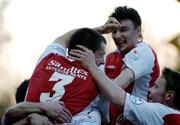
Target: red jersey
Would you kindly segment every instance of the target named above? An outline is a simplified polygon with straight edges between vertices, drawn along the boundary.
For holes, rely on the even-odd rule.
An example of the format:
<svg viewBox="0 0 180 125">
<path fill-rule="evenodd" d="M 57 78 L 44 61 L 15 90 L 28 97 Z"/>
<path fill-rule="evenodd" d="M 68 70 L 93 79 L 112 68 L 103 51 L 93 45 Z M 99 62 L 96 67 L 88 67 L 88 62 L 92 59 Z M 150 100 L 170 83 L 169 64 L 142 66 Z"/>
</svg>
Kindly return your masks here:
<svg viewBox="0 0 180 125">
<path fill-rule="evenodd" d="M 41 58 L 34 71 L 31 78 L 26 96 L 26 101 L 38 102 L 55 101 L 59 101 L 59 100 L 64 102 L 66 108 L 69 109 L 73 116 L 80 112 L 88 106 L 94 99 L 97 95 L 98 93 L 97 88 L 95 84 L 95 82 L 90 74 L 86 69 L 82 67 L 78 61 L 71 60 L 65 57 L 65 52 L 63 52 L 64 48 L 61 46 L 57 44 L 52 44 L 47 47 L 47 48 L 45 52 L 41 55 Z"/>
<path fill-rule="evenodd" d="M 135 77 L 135 81 L 129 85 L 126 89 L 126 92 L 131 93 L 136 96 L 141 98 L 145 100 L 147 100 L 148 95 L 148 91 L 149 87 L 153 86 L 155 82 L 159 75 L 160 71 L 158 62 L 157 57 L 155 53 L 150 46 L 143 42 L 137 44 L 131 51 L 124 55 L 118 51 L 111 53 L 107 56 L 105 66 L 105 72 L 108 77 L 113 80 L 114 79 L 120 74 L 123 69 L 123 68 L 127 67 L 131 69 L 134 73 Z M 110 119 L 111 125 L 115 125 L 116 121 L 116 120 L 121 112 L 119 109 L 112 105 L 110 105 Z"/>
</svg>

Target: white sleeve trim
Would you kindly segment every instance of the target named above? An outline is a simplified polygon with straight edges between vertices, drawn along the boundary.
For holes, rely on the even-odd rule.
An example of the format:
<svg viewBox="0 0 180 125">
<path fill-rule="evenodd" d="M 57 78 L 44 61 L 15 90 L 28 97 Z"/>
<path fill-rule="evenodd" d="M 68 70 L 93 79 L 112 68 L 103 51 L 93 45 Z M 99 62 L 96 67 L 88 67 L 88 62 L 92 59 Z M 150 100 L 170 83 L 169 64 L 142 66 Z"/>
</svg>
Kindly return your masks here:
<svg viewBox="0 0 180 125">
<path fill-rule="evenodd" d="M 48 55 L 48 54 L 53 53 L 63 56 L 66 56 L 66 47 L 65 49 L 62 45 L 55 43 L 53 43 L 49 45 L 48 46 L 45 50 L 41 55 L 38 60 L 36 66 L 41 60 L 42 62 L 42 59 Z"/>
</svg>

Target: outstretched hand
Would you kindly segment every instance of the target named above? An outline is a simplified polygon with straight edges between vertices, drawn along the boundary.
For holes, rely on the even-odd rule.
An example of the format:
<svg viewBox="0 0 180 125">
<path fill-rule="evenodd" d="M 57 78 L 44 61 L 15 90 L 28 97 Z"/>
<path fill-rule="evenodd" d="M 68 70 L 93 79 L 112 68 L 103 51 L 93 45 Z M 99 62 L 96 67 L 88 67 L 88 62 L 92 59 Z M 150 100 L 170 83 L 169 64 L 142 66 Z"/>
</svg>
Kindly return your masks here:
<svg viewBox="0 0 180 125">
<path fill-rule="evenodd" d="M 80 48 L 79 50 L 75 49 L 73 49 L 69 52 L 70 56 L 69 57 L 76 60 L 80 61 L 82 66 L 88 69 L 92 68 L 92 67 L 96 66 L 95 59 L 95 57 L 92 51 L 85 47 L 80 45 L 75 45 L 79 48 Z"/>
</svg>

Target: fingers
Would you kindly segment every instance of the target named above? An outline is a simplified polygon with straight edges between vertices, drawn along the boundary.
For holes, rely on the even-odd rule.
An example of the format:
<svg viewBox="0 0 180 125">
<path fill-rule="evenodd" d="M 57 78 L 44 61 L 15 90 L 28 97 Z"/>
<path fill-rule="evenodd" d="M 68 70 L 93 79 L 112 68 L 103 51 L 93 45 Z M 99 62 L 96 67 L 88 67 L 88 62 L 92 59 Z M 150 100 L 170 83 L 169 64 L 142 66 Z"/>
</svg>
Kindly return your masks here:
<svg viewBox="0 0 180 125">
<path fill-rule="evenodd" d="M 61 113 L 62 114 L 55 117 L 51 119 L 53 119 L 53 121 L 55 121 L 57 123 L 67 123 L 71 122 L 72 117 L 66 113 L 62 111 Z"/>
<path fill-rule="evenodd" d="M 85 53 L 81 51 L 81 52 L 77 50 L 72 50 L 69 52 L 70 56 L 68 56 L 73 58 L 71 59 L 75 59 L 80 61 L 82 58 L 86 57 L 86 53 Z"/>
<path fill-rule="evenodd" d="M 79 57 L 83 57 L 87 55 L 87 53 L 83 51 L 74 49 L 75 50 L 71 50 L 70 53 L 71 55 L 71 53 L 74 54 L 75 54 Z"/>
<path fill-rule="evenodd" d="M 111 17 L 110 17 L 106 23 L 107 27 L 113 30 L 119 28 L 121 25 L 120 24 L 115 18 Z"/>
<path fill-rule="evenodd" d="M 72 116 L 72 115 L 68 109 L 64 108 L 63 109 L 63 110 L 71 120 Z"/>
<path fill-rule="evenodd" d="M 120 23 L 115 19 L 116 18 L 110 17 L 104 25 L 103 28 L 104 26 L 104 31 L 103 29 L 104 33 L 110 33 L 116 30 L 120 27 Z"/>
<path fill-rule="evenodd" d="M 120 26 L 117 24 L 112 23 L 111 25 L 110 23 L 107 27 L 107 28 L 116 29 Z"/>
<path fill-rule="evenodd" d="M 107 22 L 109 24 L 113 24 L 111 23 L 118 24 L 120 27 L 120 25 L 119 21 L 114 18 L 115 17 L 110 17 Z"/>
<path fill-rule="evenodd" d="M 80 61 L 81 59 L 77 57 L 76 57 L 72 54 L 67 57 L 74 60 L 76 60 Z M 72 55 L 72 56 L 71 57 L 71 55 Z"/>
<path fill-rule="evenodd" d="M 57 123 L 68 123 L 72 121 L 68 119 L 64 114 L 65 113 L 61 113 L 63 114 L 55 119 Z"/>
<path fill-rule="evenodd" d="M 63 101 L 59 101 L 58 103 L 64 106 L 64 102 Z"/>
<path fill-rule="evenodd" d="M 70 123 L 72 118 L 65 113 L 62 113 L 61 116 L 57 117 L 56 122 L 61 123 Z"/>
<path fill-rule="evenodd" d="M 88 53 L 92 52 L 92 51 L 85 47 L 81 45 L 76 45 L 76 46 L 85 52 Z"/>
<path fill-rule="evenodd" d="M 82 50 L 72 50 L 69 52 L 70 56 L 68 56 L 72 59 L 75 59 L 80 61 L 82 58 L 87 57 L 89 53 L 92 53 L 92 51 L 85 47 L 80 45 L 77 45 L 77 47 L 78 47 Z"/>
<path fill-rule="evenodd" d="M 58 119 L 59 122 L 64 122 L 62 123 L 67 122 L 67 123 L 71 122 L 72 116 L 69 110 L 64 107 L 64 103 L 60 101 L 59 103 L 61 106 L 62 112 L 61 110 L 61 115 Z"/>
<path fill-rule="evenodd" d="M 72 116 L 70 112 L 70 111 L 65 108 L 63 108 L 64 114 L 64 118 L 65 122 L 69 123 L 70 121 L 71 123 Z"/>
</svg>

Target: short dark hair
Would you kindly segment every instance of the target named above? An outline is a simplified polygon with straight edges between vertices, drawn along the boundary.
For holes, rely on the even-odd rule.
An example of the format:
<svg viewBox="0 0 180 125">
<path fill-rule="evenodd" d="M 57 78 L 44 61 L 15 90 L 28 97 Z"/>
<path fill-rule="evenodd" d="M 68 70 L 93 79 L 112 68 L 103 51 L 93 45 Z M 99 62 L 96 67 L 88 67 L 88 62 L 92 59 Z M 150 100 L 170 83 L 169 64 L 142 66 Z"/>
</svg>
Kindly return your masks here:
<svg viewBox="0 0 180 125">
<path fill-rule="evenodd" d="M 119 21 L 127 19 L 131 20 L 133 23 L 135 28 L 138 28 L 136 27 L 141 26 L 141 18 L 137 11 L 136 10 L 132 8 L 128 8 L 127 6 L 123 6 L 121 7 L 122 6 L 115 8 L 114 12 L 110 15 L 110 17 L 114 17 L 115 19 Z"/>
<path fill-rule="evenodd" d="M 106 44 L 106 41 L 104 37 L 99 33 L 92 29 L 86 28 L 82 28 L 80 29 L 73 34 L 69 41 L 69 48 L 68 46 L 69 51 L 72 49 L 79 49 L 75 46 L 77 45 L 81 45 L 86 47 L 94 52 L 98 50 L 99 48 L 100 50 L 101 44 L 102 42 Z"/>
<path fill-rule="evenodd" d="M 166 91 L 169 91 L 170 90 L 175 92 L 175 96 L 173 104 L 175 104 L 173 105 L 179 109 L 180 109 L 180 72 L 177 72 L 172 70 L 168 68 L 164 68 L 163 73 L 164 74 L 162 74 L 165 79 L 167 84 L 166 85 Z"/>
<path fill-rule="evenodd" d="M 17 88 L 15 95 L 16 103 L 19 103 L 24 101 L 26 94 L 27 89 L 28 87 L 29 81 L 30 80 L 26 79 L 22 82 L 21 83 Z"/>
</svg>

